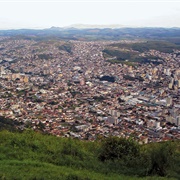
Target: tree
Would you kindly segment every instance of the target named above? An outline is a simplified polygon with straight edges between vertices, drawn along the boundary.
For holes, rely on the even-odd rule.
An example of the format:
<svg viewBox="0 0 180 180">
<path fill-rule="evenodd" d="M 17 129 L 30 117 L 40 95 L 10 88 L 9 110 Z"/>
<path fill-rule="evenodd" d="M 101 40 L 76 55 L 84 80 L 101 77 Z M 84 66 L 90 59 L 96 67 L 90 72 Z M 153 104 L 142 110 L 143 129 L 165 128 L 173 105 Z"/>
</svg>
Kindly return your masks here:
<svg viewBox="0 0 180 180">
<path fill-rule="evenodd" d="M 113 137 L 109 137 L 102 142 L 102 148 L 100 153 L 99 158 L 101 161 L 111 160 L 122 159 L 128 158 L 132 158 L 138 155 L 139 153 L 139 146 L 134 140 L 130 139 L 121 138 L 115 137 L 111 136 Z"/>
<path fill-rule="evenodd" d="M 169 142 L 163 143 L 165 142 L 157 144 L 150 150 L 151 166 L 149 172 L 149 174 L 159 174 L 157 175 L 163 176 L 167 175 L 168 169 L 171 168 L 172 168 L 174 160 L 175 153 L 174 148 L 171 142 Z"/>
</svg>

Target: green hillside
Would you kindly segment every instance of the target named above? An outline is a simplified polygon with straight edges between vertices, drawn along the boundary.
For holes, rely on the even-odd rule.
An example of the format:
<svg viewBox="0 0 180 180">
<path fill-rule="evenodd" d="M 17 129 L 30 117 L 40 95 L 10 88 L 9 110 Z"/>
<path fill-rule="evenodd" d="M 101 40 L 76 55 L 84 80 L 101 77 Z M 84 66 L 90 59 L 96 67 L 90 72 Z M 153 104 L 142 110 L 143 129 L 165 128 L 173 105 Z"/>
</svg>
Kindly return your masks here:
<svg viewBox="0 0 180 180">
<path fill-rule="evenodd" d="M 180 161 L 179 142 L 171 142 L 159 143 L 144 145 L 139 145 L 131 139 L 128 140 L 120 138 L 112 137 L 105 139 L 100 139 L 95 142 L 83 141 L 72 139 L 55 137 L 50 135 L 45 135 L 29 130 L 22 132 L 18 132 L 0 131 L 0 179 L 64 179 L 68 180 L 73 179 L 81 180 L 98 179 L 110 179 L 108 180 L 118 179 L 180 179 L 179 173 Z"/>
<path fill-rule="evenodd" d="M 170 53 L 173 52 L 173 49 L 178 49 L 179 51 L 180 47 L 180 46 L 173 43 L 168 42 L 164 41 L 149 41 L 145 42 L 131 43 L 130 44 L 126 43 L 116 43 L 109 45 L 113 47 L 124 48 L 131 49 L 135 51 L 142 52 L 140 53 L 147 51 L 151 50 L 151 49 L 166 53 Z"/>
<path fill-rule="evenodd" d="M 108 61 L 112 63 L 130 63 L 130 65 L 133 65 L 133 63 L 148 63 L 159 64 L 163 62 L 163 59 L 157 56 L 151 55 L 142 56 L 139 54 L 146 52 L 147 52 L 150 50 L 155 50 L 164 53 L 172 53 L 174 49 L 180 50 L 180 46 L 173 43 L 168 42 L 164 41 L 146 41 L 148 42 L 129 43 L 116 43 L 108 45 L 106 47 L 103 51 L 103 57 L 104 55 L 105 59 L 109 59 Z"/>
</svg>

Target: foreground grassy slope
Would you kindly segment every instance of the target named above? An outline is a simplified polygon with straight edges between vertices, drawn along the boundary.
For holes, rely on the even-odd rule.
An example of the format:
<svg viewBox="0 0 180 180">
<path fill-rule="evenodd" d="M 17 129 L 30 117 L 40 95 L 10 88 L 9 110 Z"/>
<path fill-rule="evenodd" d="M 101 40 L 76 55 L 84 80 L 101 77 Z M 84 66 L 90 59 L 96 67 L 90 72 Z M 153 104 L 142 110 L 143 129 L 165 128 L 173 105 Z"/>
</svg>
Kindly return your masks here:
<svg viewBox="0 0 180 180">
<path fill-rule="evenodd" d="M 154 180 L 154 179 L 158 180 L 162 180 L 167 179 L 167 178 L 154 176 L 152 177 L 141 177 L 113 174 L 106 174 L 85 170 L 79 170 L 71 168 L 64 166 L 56 166 L 48 163 L 44 163 L 33 161 L 24 161 L 10 160 L 8 161 L 1 161 L 0 164 L 0 179 L 42 179 L 53 180 L 51 179 L 58 180 L 77 180 L 91 180 L 89 179 L 98 180 L 149 180 Z M 168 179 L 172 180 L 176 178 L 168 178 Z"/>
<path fill-rule="evenodd" d="M 104 146 L 103 141 L 91 142 L 82 141 L 56 137 L 33 132 L 34 131 L 29 130 L 22 133 L 14 133 L 6 131 L 0 131 L 0 179 L 69 179 L 87 180 L 92 179 L 107 179 L 111 180 L 116 179 L 176 179 L 180 178 L 178 172 L 179 170 L 179 159 L 177 158 L 179 154 L 178 143 L 175 142 L 174 151 L 176 152 L 175 156 L 177 161 L 173 161 L 175 167 L 167 168 L 167 174 L 163 177 L 158 176 L 158 173 L 150 174 L 146 173 L 148 168 L 150 169 L 151 159 L 147 152 L 145 156 L 145 161 L 141 158 L 143 154 L 136 158 L 125 155 L 126 159 L 119 159 L 115 156 L 114 156 L 116 160 L 113 159 L 102 161 L 98 158 L 102 156 L 107 158 L 112 157 L 107 154 L 108 150 L 104 152 Z M 144 153 L 153 148 L 155 150 L 153 154 L 158 154 L 154 147 L 152 147 L 157 145 L 140 146 L 140 150 Z M 117 143 L 116 138 L 113 142 Z M 112 149 L 115 149 L 114 144 Z"/>
<path fill-rule="evenodd" d="M 43 163 L 36 161 L 26 161 L 8 160 L 4 160 L 0 162 L 0 178 L 3 179 L 3 178 L 10 179 L 48 179 L 50 180 L 55 179 L 53 180 L 61 179 L 59 180 L 76 179 L 83 180 L 83 179 L 87 180 L 94 179 L 101 179 L 108 180 L 125 179 L 129 180 L 133 178 L 131 177 L 121 175 L 113 174 L 106 175 L 104 174 L 86 170 L 79 170 L 64 166 L 58 166 L 48 163 Z M 135 178 L 135 176 L 133 179 L 141 179 L 139 178 Z"/>
</svg>

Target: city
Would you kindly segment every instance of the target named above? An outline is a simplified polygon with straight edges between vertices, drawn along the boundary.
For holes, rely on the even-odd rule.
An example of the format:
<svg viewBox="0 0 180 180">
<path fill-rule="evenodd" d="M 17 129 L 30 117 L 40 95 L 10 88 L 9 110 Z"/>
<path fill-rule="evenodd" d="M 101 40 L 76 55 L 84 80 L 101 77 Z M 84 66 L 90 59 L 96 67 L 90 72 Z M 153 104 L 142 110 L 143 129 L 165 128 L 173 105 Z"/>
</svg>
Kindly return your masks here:
<svg viewBox="0 0 180 180">
<path fill-rule="evenodd" d="M 0 115 L 22 123 L 20 129 L 30 128 L 60 137 L 71 137 L 80 139 L 93 141 L 101 137 L 115 136 L 120 137 L 131 137 L 142 144 L 146 143 L 180 139 L 179 127 L 180 123 L 180 50 L 175 49 L 170 53 L 160 51 L 152 49 L 142 52 L 139 56 L 144 57 L 149 56 L 156 57 L 156 61 L 160 61 L 160 63 L 138 63 L 128 64 L 128 59 L 122 63 L 113 63 L 108 61 L 117 57 L 105 57 L 103 50 L 110 45 L 119 43 L 124 44 L 142 43 L 142 40 L 96 41 L 74 40 L 64 41 L 57 40 L 39 41 L 20 38 L 14 39 L 7 36 L 0 39 L 0 102 L 1 104 Z M 134 52 L 125 48 L 123 51 Z"/>
</svg>

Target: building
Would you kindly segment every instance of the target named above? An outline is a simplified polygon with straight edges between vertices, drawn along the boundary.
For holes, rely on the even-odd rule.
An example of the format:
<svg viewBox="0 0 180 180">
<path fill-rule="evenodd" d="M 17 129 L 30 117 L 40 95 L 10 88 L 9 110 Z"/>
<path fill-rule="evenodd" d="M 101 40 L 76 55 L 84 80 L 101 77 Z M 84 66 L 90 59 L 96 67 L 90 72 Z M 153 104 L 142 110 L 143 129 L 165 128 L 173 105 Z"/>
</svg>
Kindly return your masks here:
<svg viewBox="0 0 180 180">
<path fill-rule="evenodd" d="M 168 107 L 172 105 L 172 98 L 171 97 L 167 97 L 166 100 L 166 106 Z"/>
</svg>

